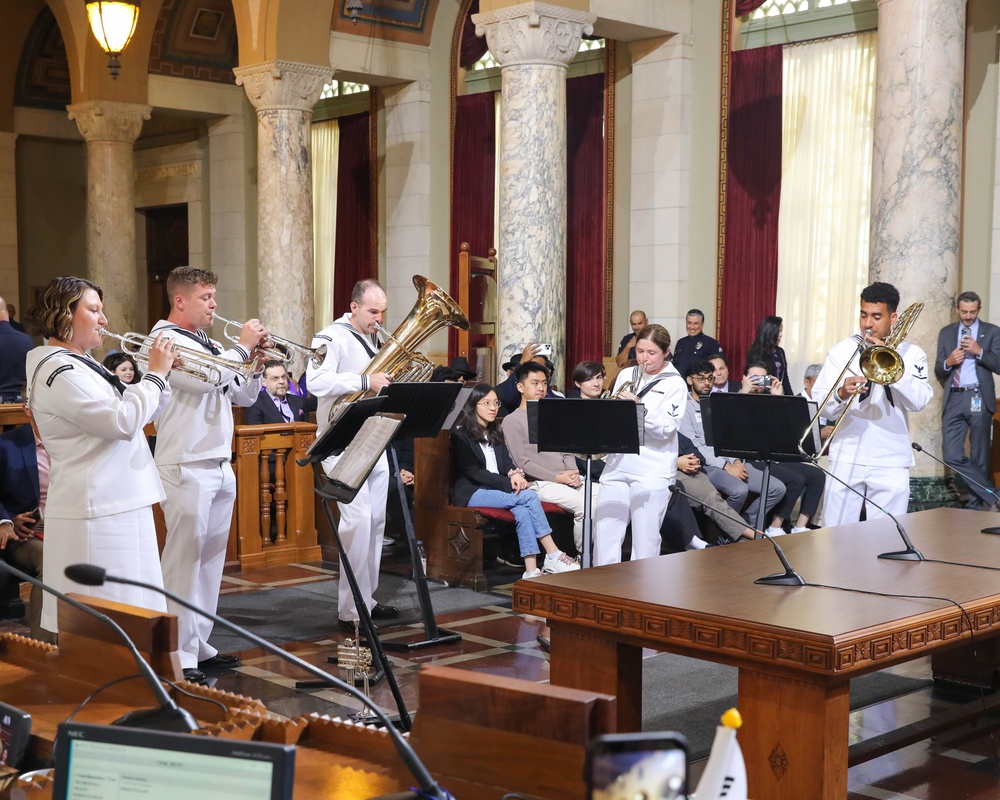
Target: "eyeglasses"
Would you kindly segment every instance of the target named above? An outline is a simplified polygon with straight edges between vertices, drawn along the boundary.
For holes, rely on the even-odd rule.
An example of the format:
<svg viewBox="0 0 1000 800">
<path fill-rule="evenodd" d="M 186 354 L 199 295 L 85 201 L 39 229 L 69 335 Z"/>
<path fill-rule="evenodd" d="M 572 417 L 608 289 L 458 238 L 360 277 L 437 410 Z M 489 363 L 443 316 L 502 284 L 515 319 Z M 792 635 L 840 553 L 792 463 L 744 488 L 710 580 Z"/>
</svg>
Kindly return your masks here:
<svg viewBox="0 0 1000 800">
<path fill-rule="evenodd" d="M 499 408 L 500 406 L 499 401 L 491 401 L 483 400 L 478 403 L 477 406 L 482 406 L 486 408 Z"/>
</svg>

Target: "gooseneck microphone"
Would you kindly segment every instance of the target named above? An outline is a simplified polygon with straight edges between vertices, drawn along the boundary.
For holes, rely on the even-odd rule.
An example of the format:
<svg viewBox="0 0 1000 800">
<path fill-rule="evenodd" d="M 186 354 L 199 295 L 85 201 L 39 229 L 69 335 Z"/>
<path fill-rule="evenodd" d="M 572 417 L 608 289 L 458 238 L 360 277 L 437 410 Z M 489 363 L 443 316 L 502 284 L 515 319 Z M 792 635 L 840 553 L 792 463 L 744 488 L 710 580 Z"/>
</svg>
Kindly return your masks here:
<svg viewBox="0 0 1000 800">
<path fill-rule="evenodd" d="M 997 495 L 996 491 L 968 476 L 957 467 L 939 458 L 924 448 L 916 442 L 912 442 L 910 447 L 917 452 L 923 453 L 939 463 L 957 473 L 966 481 L 974 485 L 990 495 L 993 498 L 995 507 L 1000 511 L 1000 496 Z M 991 526 L 981 530 L 982 533 L 993 534 L 1000 534 L 1000 526 Z"/>
<path fill-rule="evenodd" d="M 762 531 L 751 528 L 755 533 L 759 534 L 769 541 L 782 565 L 785 569 L 785 573 L 779 573 L 763 577 L 755 580 L 755 584 L 770 585 L 806 585 L 805 581 L 791 566 L 781 548 L 770 535 Z M 695 502 L 700 506 L 704 505 L 701 501 L 679 488 L 676 484 L 672 484 L 669 488 L 670 493 L 679 494 Z M 745 521 L 734 516 L 713 509 L 713 512 L 729 520 L 747 527 Z"/>
<path fill-rule="evenodd" d="M 201 728 L 196 720 L 187 710 L 180 708 L 167 692 L 147 661 L 142 657 L 135 644 L 121 627 L 108 616 L 76 600 L 17 569 L 1 559 L 0 568 L 21 581 L 27 582 L 54 596 L 63 602 L 97 619 L 115 631 L 132 655 L 144 680 L 160 704 L 159 708 L 132 711 L 115 720 L 112 725 L 175 732 L 190 732 Z"/>
<path fill-rule="evenodd" d="M 898 519 L 890 512 L 875 503 L 861 492 L 821 465 L 811 456 L 808 462 L 819 469 L 826 475 L 832 478 L 859 497 L 865 502 L 875 507 L 893 521 L 906 549 L 902 551 L 896 551 L 879 554 L 877 558 L 892 560 L 924 561 L 925 559 L 922 553 L 915 548 Z"/>
<path fill-rule="evenodd" d="M 180 605 L 249 640 L 258 646 L 351 695 L 369 707 L 377 716 L 391 738 L 405 765 L 419 785 L 421 793 L 417 796 L 441 800 L 453 800 L 449 792 L 438 785 L 406 740 L 391 722 L 383 710 L 374 704 L 359 690 L 348 683 L 280 648 L 276 645 L 221 617 L 196 606 L 185 599 L 161 587 L 132 579 L 110 575 L 101 567 L 89 564 L 76 564 L 65 568 L 65 576 L 82 585 L 97 586 L 107 582 L 131 585 L 157 592 Z"/>
</svg>

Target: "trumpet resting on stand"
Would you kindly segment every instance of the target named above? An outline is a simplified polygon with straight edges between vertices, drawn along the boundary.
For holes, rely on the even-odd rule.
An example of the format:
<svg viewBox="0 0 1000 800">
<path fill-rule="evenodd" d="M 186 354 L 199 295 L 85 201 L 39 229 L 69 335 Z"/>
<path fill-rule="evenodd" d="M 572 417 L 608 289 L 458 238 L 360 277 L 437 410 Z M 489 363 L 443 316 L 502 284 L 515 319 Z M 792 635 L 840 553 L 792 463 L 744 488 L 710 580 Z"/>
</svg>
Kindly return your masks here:
<svg viewBox="0 0 1000 800">
<path fill-rule="evenodd" d="M 858 356 L 860 372 L 871 382 L 885 386 L 898 382 L 905 375 L 905 365 L 903 357 L 898 351 L 924 307 L 924 303 L 914 303 L 905 309 L 893 324 L 883 345 L 873 344 L 860 337 L 856 352 L 847 362 L 828 393 L 819 404 L 817 412 L 810 421 L 799 441 L 799 450 L 804 456 L 817 459 L 825 454 L 852 406 L 857 394 L 850 395 L 832 431 L 815 456 L 809 456 L 804 446 L 825 406 L 839 389 L 854 360 Z"/>
<path fill-rule="evenodd" d="M 387 373 L 393 382 L 422 382 L 428 380 L 434 368 L 434 363 L 417 351 L 417 347 L 438 330 L 451 325 L 464 331 L 469 329 L 469 321 L 459 305 L 445 292 L 424 276 L 416 275 L 411 278 L 418 294 L 417 300 L 408 315 L 392 334 L 387 334 L 381 326 L 375 326 L 385 343 L 361 374 L 368 375 Z M 351 403 L 371 395 L 369 391 L 359 391 L 337 397 L 331 409 L 329 419 L 332 423 L 341 416 Z"/>
</svg>

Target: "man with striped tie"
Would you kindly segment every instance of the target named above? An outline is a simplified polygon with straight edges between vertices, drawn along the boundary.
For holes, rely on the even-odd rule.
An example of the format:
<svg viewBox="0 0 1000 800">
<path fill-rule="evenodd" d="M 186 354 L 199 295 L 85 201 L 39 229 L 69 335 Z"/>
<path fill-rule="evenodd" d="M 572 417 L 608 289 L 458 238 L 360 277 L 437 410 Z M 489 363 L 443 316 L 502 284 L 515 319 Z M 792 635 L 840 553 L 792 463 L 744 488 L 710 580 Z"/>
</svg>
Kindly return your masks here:
<svg viewBox="0 0 1000 800">
<path fill-rule="evenodd" d="M 303 399 L 288 393 L 288 377 L 285 365 L 281 361 L 269 360 L 263 364 L 263 376 L 264 390 L 260 392 L 255 403 L 246 411 L 245 424 L 276 424 L 305 421 L 306 417 Z"/>
</svg>

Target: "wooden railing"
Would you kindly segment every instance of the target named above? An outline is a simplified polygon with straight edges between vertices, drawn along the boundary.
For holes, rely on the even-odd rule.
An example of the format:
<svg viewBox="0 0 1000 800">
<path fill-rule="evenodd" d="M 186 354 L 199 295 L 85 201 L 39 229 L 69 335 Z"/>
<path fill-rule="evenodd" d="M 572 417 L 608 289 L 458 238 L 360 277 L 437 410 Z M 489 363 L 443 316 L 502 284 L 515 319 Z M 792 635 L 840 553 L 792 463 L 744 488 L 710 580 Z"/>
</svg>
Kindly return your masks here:
<svg viewBox="0 0 1000 800">
<path fill-rule="evenodd" d="M 235 556 L 243 570 L 281 564 L 321 560 L 316 528 L 312 469 L 298 466 L 296 460 L 303 457 L 315 438 L 316 425 L 311 423 L 289 423 L 269 425 L 238 425 L 235 429 L 237 499 L 230 545 L 235 544 Z"/>
</svg>

